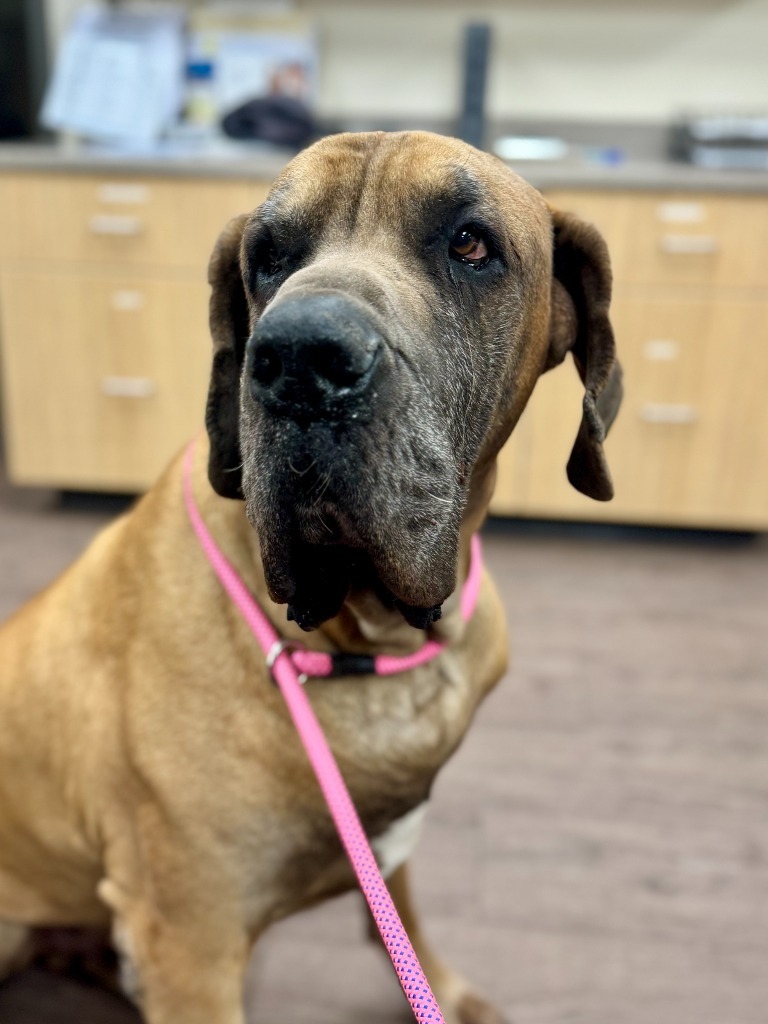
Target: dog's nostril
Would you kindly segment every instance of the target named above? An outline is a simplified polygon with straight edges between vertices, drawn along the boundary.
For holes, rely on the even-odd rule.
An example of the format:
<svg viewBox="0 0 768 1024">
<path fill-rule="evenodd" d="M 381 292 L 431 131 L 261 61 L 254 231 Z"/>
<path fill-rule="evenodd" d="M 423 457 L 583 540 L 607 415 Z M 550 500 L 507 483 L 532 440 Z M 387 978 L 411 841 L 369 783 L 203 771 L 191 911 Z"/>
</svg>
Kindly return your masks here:
<svg viewBox="0 0 768 1024">
<path fill-rule="evenodd" d="M 376 348 L 366 349 L 356 346 L 344 346 L 332 341 L 321 341 L 312 347 L 308 360 L 311 371 L 318 377 L 323 378 L 336 388 L 351 387 L 372 368 L 376 353 Z"/>
<path fill-rule="evenodd" d="M 329 418 L 341 416 L 356 402 L 358 407 L 372 387 L 386 352 L 384 340 L 367 312 L 346 296 L 322 295 L 300 299 L 288 298 L 266 311 L 247 344 L 247 369 L 249 389 L 254 401 L 273 415 L 300 418 Z"/>
<path fill-rule="evenodd" d="M 257 382 L 265 387 L 269 387 L 280 375 L 283 368 L 281 359 L 275 348 L 269 345 L 262 345 L 255 350 L 252 365 L 252 375 Z"/>
</svg>

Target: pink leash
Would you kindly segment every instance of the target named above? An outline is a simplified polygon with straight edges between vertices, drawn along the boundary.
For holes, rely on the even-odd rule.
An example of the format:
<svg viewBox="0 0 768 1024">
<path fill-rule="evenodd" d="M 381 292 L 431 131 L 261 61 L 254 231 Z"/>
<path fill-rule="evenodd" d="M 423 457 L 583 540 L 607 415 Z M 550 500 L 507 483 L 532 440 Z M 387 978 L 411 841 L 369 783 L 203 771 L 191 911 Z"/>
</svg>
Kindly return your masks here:
<svg viewBox="0 0 768 1024">
<path fill-rule="evenodd" d="M 343 844 L 391 959 L 401 985 L 417 1020 L 444 1024 L 444 1019 L 392 900 L 338 767 L 302 685 L 301 676 L 332 674 L 331 655 L 289 648 L 278 634 L 208 530 L 195 503 L 192 491 L 191 472 L 194 442 L 187 449 L 184 464 L 183 484 L 185 503 L 191 523 L 208 560 L 225 589 L 242 614 L 265 654 L 268 666 L 282 693 L 312 766 Z M 439 653 L 445 645 L 429 640 L 417 654 L 404 657 L 377 656 L 371 671 L 386 675 L 424 664 Z M 461 599 L 461 615 L 467 621 L 471 616 L 477 601 L 481 572 L 480 542 L 473 536 L 470 572 Z"/>
</svg>

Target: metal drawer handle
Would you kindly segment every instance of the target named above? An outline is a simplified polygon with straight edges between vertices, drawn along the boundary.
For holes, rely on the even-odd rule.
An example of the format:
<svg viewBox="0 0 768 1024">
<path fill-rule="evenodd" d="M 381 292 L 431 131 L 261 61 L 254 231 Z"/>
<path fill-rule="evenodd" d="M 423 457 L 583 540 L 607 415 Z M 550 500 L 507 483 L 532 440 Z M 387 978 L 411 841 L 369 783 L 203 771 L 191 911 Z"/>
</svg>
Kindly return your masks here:
<svg viewBox="0 0 768 1024">
<path fill-rule="evenodd" d="M 91 216 L 88 221 L 88 227 L 93 234 L 100 235 L 127 236 L 136 236 L 142 232 L 142 222 L 138 216 L 105 213 Z"/>
<path fill-rule="evenodd" d="M 659 203 L 656 208 L 657 219 L 668 224 L 689 224 L 700 223 L 706 219 L 706 209 L 703 203 L 696 201 L 674 200 Z"/>
<path fill-rule="evenodd" d="M 97 197 L 101 202 L 119 204 L 143 204 L 150 201 L 150 189 L 144 184 L 125 182 L 107 182 L 100 185 L 97 190 Z"/>
<path fill-rule="evenodd" d="M 141 291 L 132 289 L 116 289 L 111 296 L 111 305 L 114 310 L 121 312 L 133 312 L 141 310 L 145 305 L 145 296 Z"/>
<path fill-rule="evenodd" d="M 673 340 L 659 339 L 652 339 L 645 342 L 644 351 L 645 358 L 651 361 L 673 361 L 680 357 L 680 347 L 679 343 Z"/>
<path fill-rule="evenodd" d="M 698 413 L 695 406 L 684 404 L 645 403 L 640 409 L 640 417 L 644 422 L 653 424 L 688 425 L 695 423 L 698 419 Z"/>
<path fill-rule="evenodd" d="M 137 377 L 107 376 L 101 381 L 101 389 L 103 394 L 109 397 L 140 399 L 145 399 L 154 395 L 156 389 L 153 381 L 148 378 Z"/>
<path fill-rule="evenodd" d="M 720 247 L 717 237 L 709 235 L 664 234 L 660 240 L 660 247 L 664 253 L 674 255 L 711 255 L 717 253 Z"/>
</svg>

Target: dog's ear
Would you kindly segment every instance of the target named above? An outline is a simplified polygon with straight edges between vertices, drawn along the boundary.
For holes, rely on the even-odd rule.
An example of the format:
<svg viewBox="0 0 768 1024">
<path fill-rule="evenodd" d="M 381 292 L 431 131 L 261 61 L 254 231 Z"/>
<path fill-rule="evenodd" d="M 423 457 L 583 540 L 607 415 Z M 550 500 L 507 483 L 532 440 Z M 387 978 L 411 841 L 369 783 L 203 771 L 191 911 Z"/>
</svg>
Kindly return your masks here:
<svg viewBox="0 0 768 1024">
<path fill-rule="evenodd" d="M 567 466 L 568 479 L 575 488 L 590 497 L 605 501 L 613 498 L 613 487 L 603 448 L 603 441 L 615 417 L 622 399 L 622 370 L 616 358 L 614 337 L 609 318 L 612 279 L 607 246 L 596 228 L 572 215 L 552 210 L 554 233 L 552 300 L 547 370 L 562 362 L 567 352 L 571 352 L 585 388 L 582 422 Z"/>
<path fill-rule="evenodd" d="M 240 266 L 240 251 L 243 232 L 249 215 L 244 214 L 230 220 L 219 237 L 209 263 L 208 280 L 212 288 L 209 310 L 209 321 L 213 344 L 213 361 L 206 408 L 206 426 L 210 441 L 210 450 L 208 471 L 210 482 L 218 494 L 231 498 L 242 498 L 241 459 L 239 436 L 240 376 L 249 329 L 249 311 Z"/>
</svg>

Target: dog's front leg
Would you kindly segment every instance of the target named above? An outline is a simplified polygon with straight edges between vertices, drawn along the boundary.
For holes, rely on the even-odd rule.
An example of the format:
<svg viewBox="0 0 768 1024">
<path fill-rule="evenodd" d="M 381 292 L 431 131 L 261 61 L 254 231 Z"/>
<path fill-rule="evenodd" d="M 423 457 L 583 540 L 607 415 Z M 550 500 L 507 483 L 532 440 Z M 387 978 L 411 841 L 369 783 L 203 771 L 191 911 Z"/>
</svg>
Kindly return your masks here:
<svg viewBox="0 0 768 1024">
<path fill-rule="evenodd" d="M 476 993 L 470 983 L 440 960 L 435 954 L 424 936 L 419 918 L 415 910 L 411 894 L 406 863 L 392 871 L 386 881 L 396 908 L 444 1016 L 447 1024 L 503 1024 L 503 1018 L 491 1004 Z M 377 934 L 376 927 L 371 918 L 372 936 Z"/>
<path fill-rule="evenodd" d="M 245 1024 L 243 1004 L 243 979 L 249 951 L 249 941 L 236 912 L 224 915 L 221 908 L 212 908 L 207 901 L 204 910 L 196 900 L 174 905 L 172 912 L 161 912 L 154 903 L 141 896 L 133 896 L 108 879 L 99 885 L 99 895 L 114 913 L 114 941 L 120 955 L 122 981 L 128 995 L 139 1004 L 148 1024 Z"/>
<path fill-rule="evenodd" d="M 0 981 L 15 970 L 23 958 L 23 952 L 29 944 L 30 928 L 27 926 L 6 921 L 0 920 Z"/>
</svg>

